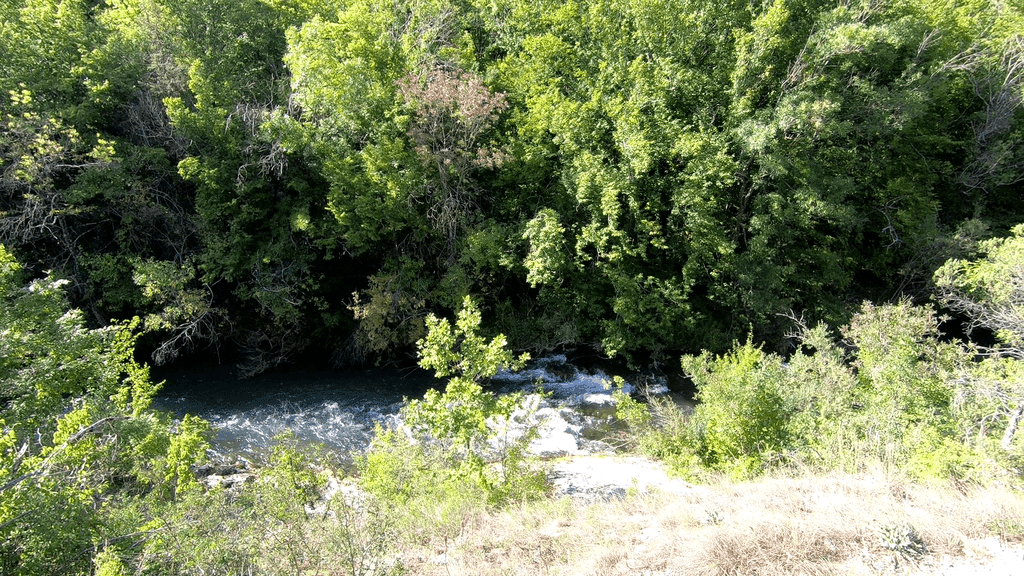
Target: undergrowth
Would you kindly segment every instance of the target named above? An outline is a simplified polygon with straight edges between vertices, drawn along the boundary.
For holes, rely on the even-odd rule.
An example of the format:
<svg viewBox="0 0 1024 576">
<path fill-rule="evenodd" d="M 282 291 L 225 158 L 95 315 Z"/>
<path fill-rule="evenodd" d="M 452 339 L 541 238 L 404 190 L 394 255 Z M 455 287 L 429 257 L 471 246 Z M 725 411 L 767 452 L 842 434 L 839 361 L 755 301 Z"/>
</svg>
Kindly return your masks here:
<svg viewBox="0 0 1024 576">
<path fill-rule="evenodd" d="M 677 474 L 693 479 L 721 472 L 739 480 L 788 469 L 858 473 L 873 465 L 920 480 L 985 484 L 995 479 L 1019 485 L 1024 454 L 1019 442 L 1008 447 L 998 444 L 1004 430 L 995 424 L 999 408 L 990 395 L 966 394 L 983 384 L 991 389 L 1008 389 L 1014 384 L 996 377 L 1013 378 L 1014 372 L 993 369 L 1003 358 L 978 359 L 975 349 L 940 337 L 939 320 L 931 310 L 904 303 L 881 306 L 866 304 L 836 340 L 826 328 L 800 326 L 795 335 L 799 349 L 787 359 L 767 352 L 747 341 L 726 355 L 684 356 L 682 366 L 698 386 L 697 405 L 691 417 L 683 414 L 669 401 L 649 398 L 646 404 L 619 393 L 617 414 L 630 425 L 630 448 L 665 461 Z"/>
</svg>

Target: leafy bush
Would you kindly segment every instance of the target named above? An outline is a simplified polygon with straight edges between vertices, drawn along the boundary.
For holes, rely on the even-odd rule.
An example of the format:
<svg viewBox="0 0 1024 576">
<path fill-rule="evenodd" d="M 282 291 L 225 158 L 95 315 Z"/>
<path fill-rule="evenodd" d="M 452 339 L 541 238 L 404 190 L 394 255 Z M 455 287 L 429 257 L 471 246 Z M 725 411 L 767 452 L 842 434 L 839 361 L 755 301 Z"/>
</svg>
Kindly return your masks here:
<svg viewBox="0 0 1024 576">
<path fill-rule="evenodd" d="M 258 478 L 241 489 L 188 490 L 175 504 L 164 507 L 156 522 L 158 533 L 146 543 L 145 552 L 134 558 L 138 572 L 206 575 L 223 574 L 348 574 L 352 576 L 379 576 L 401 573 L 402 567 L 392 554 L 396 536 L 394 515 L 379 503 L 369 499 L 357 499 L 340 490 L 327 499 L 323 490 L 339 479 L 328 458 L 312 449 L 300 449 L 292 436 L 285 435 L 277 438 L 267 466 L 258 471 Z"/>
<path fill-rule="evenodd" d="M 810 328 L 799 322 L 795 334 L 800 348 L 786 361 L 747 343 L 720 357 L 707 354 L 684 357 L 683 366 L 697 384 L 699 403 L 690 419 L 664 416 L 673 409 L 664 403 L 652 402 L 646 407 L 626 399 L 617 412 L 634 428 L 637 448 L 670 461 L 678 472 L 693 475 L 701 469 L 722 470 L 741 477 L 757 473 L 776 463 L 853 471 L 876 465 L 897 469 L 919 478 L 984 478 L 991 469 L 993 458 L 984 455 L 984 435 L 997 401 L 981 390 L 980 375 L 988 375 L 989 389 L 1017 373 L 1020 363 L 1008 359 L 976 361 L 973 348 L 942 339 L 938 326 L 939 320 L 931 309 L 902 303 L 877 306 L 866 302 L 842 332 L 844 339 L 838 342 L 824 325 Z"/>
<path fill-rule="evenodd" d="M 749 342 L 718 358 L 707 353 L 696 357 L 688 356 L 682 359 L 683 368 L 691 375 L 698 387 L 697 399 L 700 403 L 694 411 L 692 422 L 698 442 L 697 451 L 705 464 L 712 467 L 726 467 L 743 476 L 764 464 L 770 456 L 789 445 L 788 415 L 783 386 L 784 376 L 781 358 L 766 353 Z"/>
<path fill-rule="evenodd" d="M 969 331 L 979 328 L 991 329 L 997 340 L 996 347 L 980 349 L 987 359 L 973 367 L 972 373 L 965 378 L 964 395 L 972 401 L 963 404 L 974 408 L 970 425 L 983 438 L 989 430 L 1002 428 L 1002 437 L 1000 443 L 1002 450 L 1012 454 L 1014 438 L 1024 413 L 1024 306 L 1024 225 L 1017 225 L 1009 237 L 981 241 L 977 247 L 981 255 L 975 260 L 949 260 L 935 274 L 937 296 L 942 304 L 970 317 Z M 1024 447 L 1018 447 L 1017 453 L 1024 451 Z"/>
<path fill-rule="evenodd" d="M 616 417 L 627 425 L 628 431 L 620 437 L 620 448 L 649 455 L 666 463 L 671 471 L 680 476 L 695 478 L 704 464 L 698 455 L 701 439 L 691 421 L 691 415 L 678 407 L 672 400 L 666 397 L 647 395 L 642 403 L 623 391 L 625 380 L 615 375 L 611 384 Z"/>
<path fill-rule="evenodd" d="M 514 370 L 522 367 L 529 356 L 524 354 L 516 358 L 505 347 L 505 338 L 499 335 L 488 341 L 478 334 L 481 316 L 474 302 L 467 296 L 454 324 L 431 315 L 427 319 L 428 335 L 418 342 L 421 366 L 434 369 L 439 378 L 451 376 L 443 393 L 429 390 L 422 400 L 408 400 L 401 413 L 409 434 L 379 429 L 374 444 L 362 463 L 362 485 L 373 494 L 407 507 L 415 500 L 449 503 L 456 509 L 478 497 L 491 504 L 534 497 L 545 491 L 543 475 L 529 469 L 525 461 L 525 448 L 532 438 L 530 432 L 510 438 L 505 433 L 516 412 L 529 404 L 521 393 L 498 397 L 482 388 L 479 381 L 494 375 L 503 367 Z"/>
<path fill-rule="evenodd" d="M 652 416 L 646 405 L 636 400 L 624 391 L 625 380 L 620 376 L 614 376 L 611 384 L 605 384 L 606 389 L 611 388 L 612 392 L 612 399 L 615 405 L 615 409 L 616 417 L 630 425 L 630 426 L 639 427 L 648 425 L 651 421 Z"/>
<path fill-rule="evenodd" d="M 0 571 L 13 574 L 88 573 L 93 569 L 92 557 L 98 553 L 97 570 L 116 571 L 116 564 L 103 542 L 137 545 L 151 534 L 146 507 L 159 505 L 192 479 L 190 465 L 203 456 L 204 423 L 188 418 L 173 432 L 169 419 L 148 409 L 158 386 L 150 381 L 148 369 L 133 360 L 135 322 L 92 331 L 86 327 L 81 311 L 68 308 L 62 290 L 65 283 L 51 276 L 35 280 L 23 289 L 19 266 L 4 247 L 0 245 L 0 399 L 5 407 L 0 427 Z"/>
<path fill-rule="evenodd" d="M 430 526 L 430 533 L 453 537 L 460 533 L 465 518 L 488 505 L 489 490 L 495 485 L 486 475 L 486 468 L 468 468 L 450 459 L 451 453 L 430 448 L 412 440 L 399 431 L 378 429 L 372 448 L 360 462 L 360 487 L 391 508 L 404 534 L 415 532 L 415 527 Z"/>
</svg>

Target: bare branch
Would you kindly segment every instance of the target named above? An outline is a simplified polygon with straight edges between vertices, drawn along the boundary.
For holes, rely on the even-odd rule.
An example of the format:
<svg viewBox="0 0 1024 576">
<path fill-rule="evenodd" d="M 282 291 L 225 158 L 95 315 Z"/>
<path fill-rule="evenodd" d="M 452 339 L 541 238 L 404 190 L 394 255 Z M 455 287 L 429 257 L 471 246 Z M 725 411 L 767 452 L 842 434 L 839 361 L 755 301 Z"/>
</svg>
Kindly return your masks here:
<svg viewBox="0 0 1024 576">
<path fill-rule="evenodd" d="M 24 481 L 35 476 L 44 476 L 49 473 L 49 463 L 56 456 L 70 446 L 80 441 L 86 436 L 95 432 L 103 426 L 115 422 L 128 420 L 129 418 L 125 416 L 113 416 L 103 418 L 89 425 L 82 428 L 58 446 L 54 448 L 51 452 L 35 470 L 13 479 L 9 481 L 4 485 L 0 487 L 0 493 L 12 488 Z M 27 443 L 23 445 L 22 452 L 27 448 Z"/>
<path fill-rule="evenodd" d="M 967 165 L 958 177 L 958 181 L 968 190 L 987 191 L 996 176 L 1007 173 L 1006 163 L 1009 151 L 997 145 L 1001 137 L 1010 131 L 1014 115 L 1024 102 L 1024 36 L 1018 35 L 1007 41 L 997 58 L 981 46 L 973 46 L 945 63 L 941 70 L 968 72 L 976 95 L 985 105 L 984 119 L 974 125 L 976 154 L 973 161 Z M 1024 169 L 1018 177 L 1009 176 L 1012 181 L 999 183 L 1004 185 L 1024 181 Z"/>
</svg>

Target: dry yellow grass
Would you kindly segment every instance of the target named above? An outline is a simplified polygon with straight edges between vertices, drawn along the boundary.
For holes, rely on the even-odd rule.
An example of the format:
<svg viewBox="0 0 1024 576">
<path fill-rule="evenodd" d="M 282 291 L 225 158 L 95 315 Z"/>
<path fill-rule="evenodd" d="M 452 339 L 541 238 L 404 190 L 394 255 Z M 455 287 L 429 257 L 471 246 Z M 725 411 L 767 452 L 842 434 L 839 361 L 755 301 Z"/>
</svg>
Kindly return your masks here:
<svg viewBox="0 0 1024 576">
<path fill-rule="evenodd" d="M 402 561 L 411 574 L 455 576 L 460 575 L 538 574 L 567 575 L 732 575 L 841 574 L 903 571 L 917 567 L 924 571 L 942 556 L 956 558 L 975 551 L 977 539 L 995 536 L 1024 545 L 1024 500 L 1008 490 L 993 488 L 962 489 L 928 486 L 879 475 L 849 476 L 834 475 L 762 480 L 738 485 L 724 481 L 684 495 L 662 494 L 591 505 L 565 500 L 529 504 L 500 512 L 478 512 L 466 520 L 461 534 L 446 538 L 421 538 L 403 544 Z M 898 533 L 908 525 L 914 527 L 927 551 L 922 556 L 908 546 L 895 551 L 885 547 L 879 531 L 886 526 Z"/>
</svg>

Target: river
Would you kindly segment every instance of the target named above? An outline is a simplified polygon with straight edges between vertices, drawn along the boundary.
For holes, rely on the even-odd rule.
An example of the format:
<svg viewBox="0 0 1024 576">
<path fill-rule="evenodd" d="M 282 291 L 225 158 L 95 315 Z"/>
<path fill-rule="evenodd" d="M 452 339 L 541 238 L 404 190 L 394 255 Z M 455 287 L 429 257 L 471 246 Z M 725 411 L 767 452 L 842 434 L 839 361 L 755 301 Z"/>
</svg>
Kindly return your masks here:
<svg viewBox="0 0 1024 576">
<path fill-rule="evenodd" d="M 299 367 L 276 371 L 245 380 L 238 380 L 232 366 L 195 365 L 153 369 L 153 379 L 166 381 L 155 403 L 157 407 L 173 412 L 177 418 L 193 413 L 207 420 L 213 425 L 212 456 L 220 460 L 262 463 L 275 436 L 291 431 L 300 443 L 325 445 L 346 463 L 369 444 L 376 423 L 394 422 L 404 398 L 420 398 L 429 388 L 444 386 L 427 371 L 416 369 L 317 370 Z M 571 409 L 580 434 L 595 440 L 614 426 L 609 392 L 603 385 L 612 379 L 601 369 L 579 369 L 567 362 L 565 356 L 553 356 L 532 361 L 527 369 L 517 374 L 501 373 L 488 384 L 497 394 L 534 389 L 539 381 L 551 394 L 549 401 L 554 406 Z M 664 379 L 633 376 L 627 386 L 631 390 L 637 379 L 648 381 L 648 390 L 654 393 L 668 392 Z"/>
</svg>

